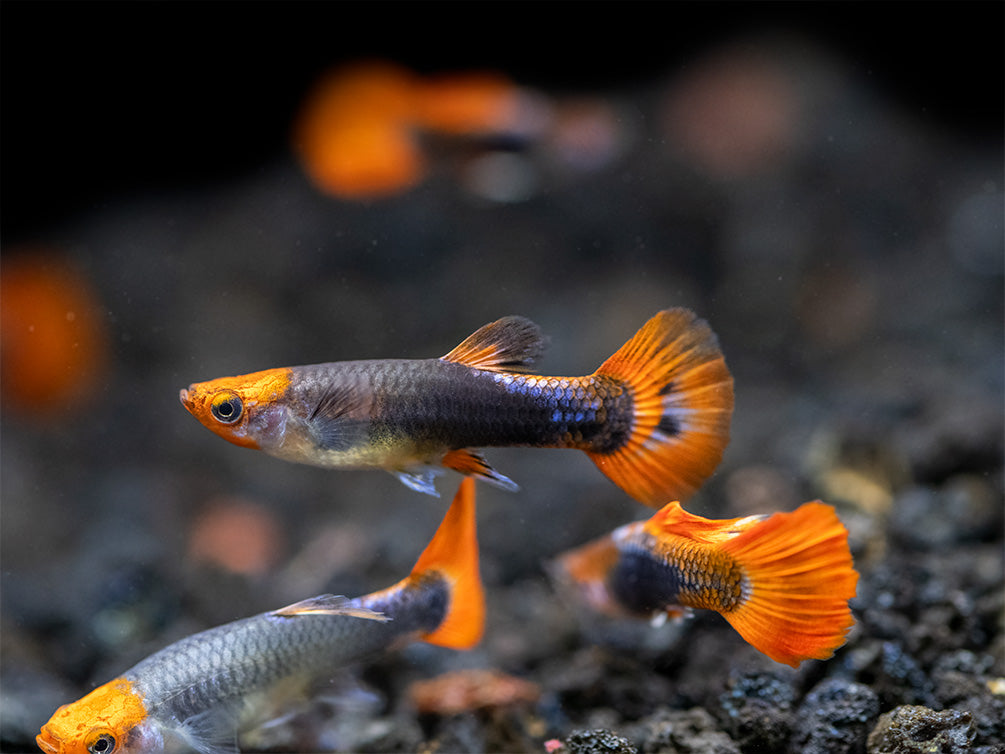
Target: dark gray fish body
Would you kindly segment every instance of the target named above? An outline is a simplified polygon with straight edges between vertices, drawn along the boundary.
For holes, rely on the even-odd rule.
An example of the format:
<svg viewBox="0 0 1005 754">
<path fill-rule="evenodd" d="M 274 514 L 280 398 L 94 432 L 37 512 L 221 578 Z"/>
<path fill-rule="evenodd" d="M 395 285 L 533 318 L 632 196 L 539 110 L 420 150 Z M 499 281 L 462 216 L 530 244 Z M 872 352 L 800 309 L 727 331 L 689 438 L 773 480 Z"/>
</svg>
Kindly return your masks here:
<svg viewBox="0 0 1005 754">
<path fill-rule="evenodd" d="M 478 448 L 505 446 L 572 448 L 585 451 L 600 469 L 631 496 L 654 507 L 690 494 L 716 468 L 726 443 L 733 404 L 733 382 L 710 327 L 684 308 L 659 312 L 592 374 L 578 378 L 528 375 L 529 367 L 543 349 L 544 340 L 535 324 L 512 315 L 483 326 L 441 359 L 348 361 L 272 369 L 193 384 L 179 394 L 184 406 L 209 429 L 234 444 L 260 450 L 284 460 L 331 468 L 376 468 L 388 470 L 413 489 L 436 495 L 432 477 L 440 468 L 448 468 L 510 490 L 517 485 L 493 469 L 478 452 Z"/>
<path fill-rule="evenodd" d="M 350 450 L 354 445 L 408 445 L 416 452 L 499 446 L 576 448 L 598 452 L 621 447 L 631 430 L 632 400 L 623 384 L 603 376 L 549 377 L 491 372 L 439 359 L 338 362 L 292 368 L 293 377 L 288 395 L 325 450 Z"/>
</svg>

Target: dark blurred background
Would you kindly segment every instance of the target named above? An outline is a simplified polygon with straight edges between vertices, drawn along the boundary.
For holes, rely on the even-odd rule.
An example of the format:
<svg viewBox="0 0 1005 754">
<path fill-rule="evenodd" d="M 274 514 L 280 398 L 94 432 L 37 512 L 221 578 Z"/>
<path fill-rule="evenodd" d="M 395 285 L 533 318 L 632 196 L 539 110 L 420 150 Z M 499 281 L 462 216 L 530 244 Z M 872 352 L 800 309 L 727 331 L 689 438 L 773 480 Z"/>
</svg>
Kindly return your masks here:
<svg viewBox="0 0 1005 754">
<path fill-rule="evenodd" d="M 997 2 L 926 3 L 490 3 L 172 3 L 25 2 L 5 0 L 0 7 L 0 89 L 2 93 L 2 215 L 5 240 L 15 240 L 65 217 L 134 193 L 197 185 L 248 172 L 287 151 L 290 116 L 319 72 L 334 64 L 363 57 L 390 58 L 421 72 L 483 68 L 503 70 L 520 83 L 556 92 L 643 86 L 671 73 L 706 50 L 741 34 L 795 32 L 841 58 L 850 70 L 920 123 L 943 126 L 968 138 L 999 140 L 1002 132 L 1002 4 Z"/>
<path fill-rule="evenodd" d="M 883 703 L 956 704 L 930 692 L 940 668 L 963 667 L 975 692 L 958 703 L 987 711 L 982 741 L 1002 740 L 1000 700 L 985 682 L 1002 669 L 1003 117 L 1002 3 L 43 3 L 0 1 L 0 151 L 3 309 L 0 749 L 24 751 L 51 711 L 181 635 L 326 591 L 355 595 L 386 586 L 409 570 L 455 489 L 455 474 L 440 479 L 441 501 L 409 491 L 384 472 L 337 472 L 289 464 L 228 444 L 200 427 L 177 402 L 178 389 L 196 381 L 283 365 L 355 358 L 430 357 L 445 353 L 478 326 L 507 313 L 529 316 L 552 338 L 541 372 L 578 375 L 593 370 L 659 308 L 687 305 L 711 322 L 737 382 L 732 438 L 719 469 L 687 505 L 705 516 L 737 516 L 788 509 L 817 496 L 837 506 L 863 579 L 853 609 L 860 623 L 836 659 L 784 677 L 797 701 L 821 678 L 841 675 L 876 690 Z M 621 651 L 594 653 L 595 638 L 551 590 L 542 565 L 561 551 L 646 514 L 576 452 L 488 449 L 491 464 L 521 485 L 519 494 L 479 488 L 482 566 L 490 600 L 487 641 L 467 655 L 416 647 L 377 663 L 369 678 L 398 715 L 408 682 L 462 666 L 503 668 L 543 688 L 548 736 L 597 720 L 619 729 L 657 708 L 703 706 L 735 737 L 718 698 L 731 674 L 767 665 L 715 615 L 657 632 L 616 633 Z M 362 59 L 390 61 L 416 76 L 490 69 L 510 78 L 548 115 L 536 133 L 467 136 L 422 132 L 429 170 L 416 185 L 379 198 L 332 195 L 311 181 L 291 145 L 293 125 L 317 79 L 334 66 Z M 371 741 L 370 751 L 416 750 L 437 732 L 410 719 L 399 742 Z M 482 719 L 475 745 L 441 744 L 440 750 L 520 750 L 492 742 L 492 723 Z M 895 678 L 883 663 L 893 656 L 918 670 Z M 855 734 L 864 739 L 876 716 L 859 716 Z M 525 750 L 541 751 L 540 731 Z"/>
</svg>

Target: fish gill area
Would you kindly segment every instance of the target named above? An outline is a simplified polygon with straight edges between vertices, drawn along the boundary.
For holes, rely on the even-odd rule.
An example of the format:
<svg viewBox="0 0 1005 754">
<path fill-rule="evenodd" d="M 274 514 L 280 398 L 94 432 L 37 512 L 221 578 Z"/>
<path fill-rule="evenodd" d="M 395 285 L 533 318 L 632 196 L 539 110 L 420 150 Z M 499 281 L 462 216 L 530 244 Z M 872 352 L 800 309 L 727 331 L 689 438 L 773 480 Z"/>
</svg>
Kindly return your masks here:
<svg viewBox="0 0 1005 754">
<path fill-rule="evenodd" d="M 594 617 L 565 602 L 549 580 L 548 565 L 560 553 L 652 513 L 615 487 L 579 452 L 520 448 L 486 449 L 490 464 L 515 481 L 518 493 L 478 485 L 482 576 L 488 601 L 485 639 L 466 653 L 415 643 L 333 676 L 331 686 L 297 714 L 242 741 L 242 752 L 512 752 L 530 754 L 1005 752 L 1005 517 L 1003 517 L 1003 134 L 1000 71 L 972 70 L 957 59 L 947 75 L 967 77 L 969 107 L 997 107 L 998 119 L 964 121 L 917 98 L 925 88 L 873 73 L 848 49 L 816 36 L 827 20 L 791 32 L 777 18 L 770 31 L 709 37 L 657 65 L 654 55 L 620 77 L 563 68 L 535 81 L 528 64 L 497 67 L 462 107 L 433 85 L 433 75 L 389 56 L 362 69 L 383 108 L 397 111 L 407 79 L 408 143 L 380 142 L 372 160 L 396 161 L 364 180 L 311 151 L 308 84 L 326 69 L 317 64 L 283 95 L 265 99 L 272 117 L 286 124 L 276 129 L 228 120 L 225 109 L 258 112 L 234 94 L 216 92 L 223 75 L 237 75 L 233 62 L 210 56 L 205 29 L 176 81 L 137 42 L 120 43 L 177 112 L 160 124 L 146 94 L 134 119 L 123 104 L 61 174 L 57 129 L 43 124 L 25 92 L 52 85 L 55 68 L 12 70 L 5 50 L 2 455 L 0 455 L 0 751 L 32 751 L 37 730 L 61 706 L 184 635 L 326 592 L 357 596 L 388 586 L 406 575 L 442 518 L 459 478 L 451 472 L 437 478 L 438 500 L 377 471 L 332 471 L 287 463 L 226 443 L 203 429 L 178 403 L 178 390 L 196 381 L 279 366 L 364 358 L 436 358 L 480 326 L 509 313 L 531 318 L 550 337 L 537 369 L 546 374 L 589 374 L 655 312 L 685 305 L 711 323 L 736 383 L 730 443 L 718 470 L 685 505 L 689 511 L 718 519 L 793 509 L 813 498 L 837 507 L 860 576 L 848 642 L 828 661 L 773 663 L 750 646 L 716 613 L 701 612 L 659 625 Z M 474 53 L 425 60 L 438 71 L 465 73 L 499 61 Z M 4 3 L 4 35 L 38 31 L 38 12 Z M 223 156 L 214 168 L 154 156 L 145 178 L 144 151 Z M 472 102 L 516 92 L 518 108 L 488 119 Z M 291 64 L 260 73 L 262 90 L 274 96 Z M 181 25 L 161 4 L 120 11 Z M 1000 5 L 969 5 L 1000 32 Z M 213 37 L 214 56 L 248 51 Z M 56 61 L 73 67 L 72 45 L 51 52 Z"/>
</svg>

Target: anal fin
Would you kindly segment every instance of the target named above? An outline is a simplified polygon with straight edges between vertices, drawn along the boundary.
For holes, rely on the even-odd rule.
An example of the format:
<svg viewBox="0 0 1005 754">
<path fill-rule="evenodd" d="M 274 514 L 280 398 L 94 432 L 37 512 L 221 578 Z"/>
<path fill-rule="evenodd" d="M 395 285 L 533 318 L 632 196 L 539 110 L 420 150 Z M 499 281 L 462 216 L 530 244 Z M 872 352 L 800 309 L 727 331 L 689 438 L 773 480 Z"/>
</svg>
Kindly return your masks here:
<svg viewBox="0 0 1005 754">
<path fill-rule="evenodd" d="M 468 449 L 457 449 L 448 452 L 441 460 L 441 464 L 445 467 L 467 476 L 473 476 L 480 480 L 504 490 L 514 492 L 519 490 L 519 486 L 510 479 L 496 471 L 478 452 Z"/>
</svg>

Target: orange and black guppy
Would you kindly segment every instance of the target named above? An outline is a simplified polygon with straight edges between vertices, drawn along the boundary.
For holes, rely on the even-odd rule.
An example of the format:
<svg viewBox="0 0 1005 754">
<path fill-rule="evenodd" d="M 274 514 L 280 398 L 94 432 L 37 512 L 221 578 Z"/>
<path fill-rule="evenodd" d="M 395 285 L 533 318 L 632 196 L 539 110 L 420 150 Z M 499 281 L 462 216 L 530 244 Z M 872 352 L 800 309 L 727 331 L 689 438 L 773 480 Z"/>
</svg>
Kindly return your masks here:
<svg viewBox="0 0 1005 754">
<path fill-rule="evenodd" d="M 495 445 L 582 449 L 608 477 L 639 502 L 655 507 L 684 498 L 698 488 L 717 466 L 728 441 L 734 386 L 712 329 L 688 310 L 679 308 L 659 312 L 590 376 L 555 377 L 527 374 L 531 365 L 545 348 L 539 328 L 524 317 L 510 316 L 485 325 L 440 359 L 348 361 L 274 369 L 194 384 L 180 392 L 181 403 L 206 427 L 236 445 L 258 449 L 285 460 L 325 467 L 386 469 L 412 489 L 435 495 L 433 476 L 445 467 L 509 490 L 517 486 L 490 466 L 476 449 Z"/>
<path fill-rule="evenodd" d="M 829 658 L 844 642 L 854 621 L 847 602 L 855 595 L 858 578 L 848 544 L 848 533 L 830 506 L 813 500 L 792 511 L 722 520 L 707 519 L 684 511 L 678 502 L 668 504 L 648 520 L 627 524 L 606 536 L 561 555 L 550 569 L 560 591 L 590 611 L 617 617 L 658 618 L 683 616 L 693 609 L 713 610 L 726 619 L 748 643 L 775 661 L 796 667 L 805 660 Z"/>
</svg>

